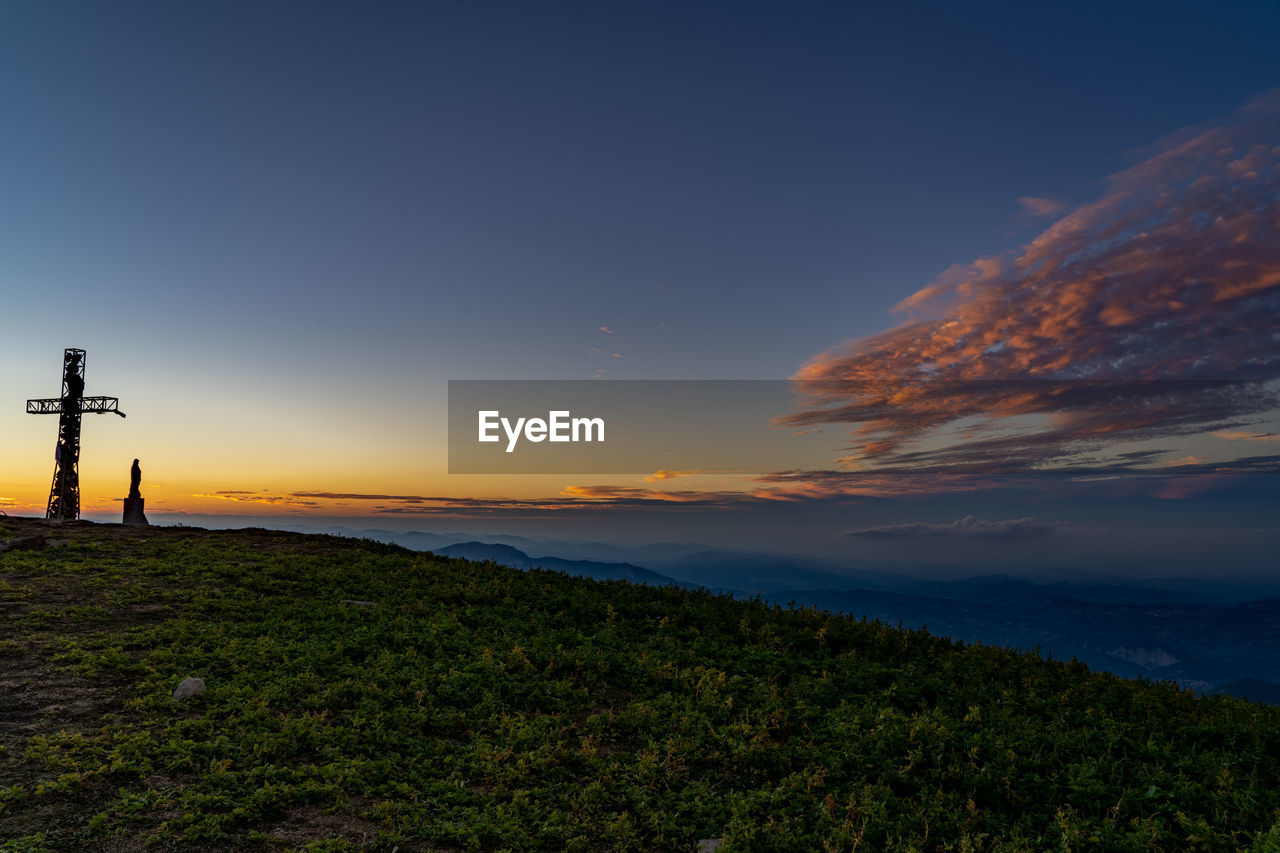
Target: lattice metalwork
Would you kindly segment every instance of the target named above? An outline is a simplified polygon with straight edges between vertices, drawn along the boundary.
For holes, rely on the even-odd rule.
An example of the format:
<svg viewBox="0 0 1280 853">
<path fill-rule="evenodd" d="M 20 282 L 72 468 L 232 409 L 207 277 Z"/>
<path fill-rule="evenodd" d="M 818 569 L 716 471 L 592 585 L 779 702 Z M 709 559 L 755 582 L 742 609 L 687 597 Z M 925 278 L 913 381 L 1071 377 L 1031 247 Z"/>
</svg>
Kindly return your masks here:
<svg viewBox="0 0 1280 853">
<path fill-rule="evenodd" d="M 80 450 L 81 416 L 85 413 L 113 413 L 125 418 L 118 408 L 118 397 L 84 397 L 85 350 L 69 348 L 64 351 L 62 392 L 61 398 L 32 399 L 27 401 L 27 414 L 59 414 L 58 440 L 55 449 L 55 465 L 46 518 L 75 519 L 79 517 L 79 477 L 78 466 Z"/>
</svg>

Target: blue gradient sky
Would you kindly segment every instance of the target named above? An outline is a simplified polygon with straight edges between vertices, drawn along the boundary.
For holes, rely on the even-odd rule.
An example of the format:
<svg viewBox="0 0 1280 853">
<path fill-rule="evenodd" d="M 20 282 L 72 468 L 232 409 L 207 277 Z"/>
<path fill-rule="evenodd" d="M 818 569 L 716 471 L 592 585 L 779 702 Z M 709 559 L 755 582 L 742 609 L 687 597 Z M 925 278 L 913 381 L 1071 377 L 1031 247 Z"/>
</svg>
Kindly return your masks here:
<svg viewBox="0 0 1280 853">
<path fill-rule="evenodd" d="M 147 457 L 158 509 L 210 508 L 191 496 L 225 490 L 488 494 L 555 492 L 564 483 L 450 479 L 444 472 L 444 397 L 447 378 L 786 378 L 824 349 L 895 326 L 890 309 L 953 265 L 1025 245 L 1051 222 L 1018 201 L 1029 197 L 1071 208 L 1099 197 L 1105 177 L 1138 163 L 1156 139 L 1229 114 L 1280 83 L 1280 7 L 1273 3 L 874 4 L 830 3 L 103 3 L 42 1 L 0 5 L 0 383 L 7 459 L 0 486 L 11 507 L 43 506 L 54 425 L 21 413 L 22 398 L 54 395 L 62 347 L 89 350 L 88 393 L 118 394 L 130 420 L 86 424 L 86 499 L 108 495 L 121 458 Z"/>
</svg>

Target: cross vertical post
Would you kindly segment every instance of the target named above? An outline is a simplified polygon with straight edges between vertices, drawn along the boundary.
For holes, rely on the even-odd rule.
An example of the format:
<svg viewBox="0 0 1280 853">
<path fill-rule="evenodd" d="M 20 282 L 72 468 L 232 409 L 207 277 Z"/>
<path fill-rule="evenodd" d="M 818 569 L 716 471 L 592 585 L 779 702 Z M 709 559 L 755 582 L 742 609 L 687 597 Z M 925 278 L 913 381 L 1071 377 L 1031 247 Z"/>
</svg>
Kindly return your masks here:
<svg viewBox="0 0 1280 853">
<path fill-rule="evenodd" d="M 57 443 L 55 449 L 55 467 L 46 516 L 50 518 L 79 518 L 79 489 L 78 470 L 81 424 L 80 401 L 83 397 L 85 360 L 85 350 L 68 348 L 64 352 L 62 391 Z"/>
</svg>

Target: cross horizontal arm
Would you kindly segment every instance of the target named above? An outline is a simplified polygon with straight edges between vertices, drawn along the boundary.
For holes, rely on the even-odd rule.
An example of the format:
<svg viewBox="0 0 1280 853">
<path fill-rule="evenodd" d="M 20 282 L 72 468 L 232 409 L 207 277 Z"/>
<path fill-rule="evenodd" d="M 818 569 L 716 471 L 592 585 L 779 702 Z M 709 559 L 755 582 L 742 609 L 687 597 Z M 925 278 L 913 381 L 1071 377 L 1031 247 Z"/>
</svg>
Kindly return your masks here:
<svg viewBox="0 0 1280 853">
<path fill-rule="evenodd" d="M 79 398 L 79 412 L 84 413 L 113 413 L 125 417 L 124 413 L 118 410 L 118 398 L 100 396 L 96 397 L 85 397 Z M 34 414 L 63 414 L 63 400 L 59 398 L 48 398 L 46 399 L 31 399 L 27 401 L 26 408 L 27 413 Z"/>
</svg>

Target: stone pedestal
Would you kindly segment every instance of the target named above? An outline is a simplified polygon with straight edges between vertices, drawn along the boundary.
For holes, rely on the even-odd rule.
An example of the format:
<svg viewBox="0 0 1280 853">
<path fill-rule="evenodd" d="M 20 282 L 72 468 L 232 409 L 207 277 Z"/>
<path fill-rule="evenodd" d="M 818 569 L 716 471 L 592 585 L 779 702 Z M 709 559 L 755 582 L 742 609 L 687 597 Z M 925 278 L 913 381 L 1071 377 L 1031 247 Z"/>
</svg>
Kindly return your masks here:
<svg viewBox="0 0 1280 853">
<path fill-rule="evenodd" d="M 142 525 L 149 525 L 144 513 L 145 499 L 139 496 L 124 499 L 123 520 L 123 524 Z"/>
</svg>

